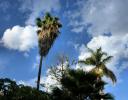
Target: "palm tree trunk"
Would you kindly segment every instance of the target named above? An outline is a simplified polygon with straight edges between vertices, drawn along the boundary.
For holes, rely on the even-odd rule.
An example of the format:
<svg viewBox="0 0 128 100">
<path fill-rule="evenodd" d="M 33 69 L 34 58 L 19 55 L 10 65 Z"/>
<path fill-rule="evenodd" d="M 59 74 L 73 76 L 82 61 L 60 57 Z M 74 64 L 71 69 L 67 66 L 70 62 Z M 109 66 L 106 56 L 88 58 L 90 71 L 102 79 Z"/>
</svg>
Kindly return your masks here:
<svg viewBox="0 0 128 100">
<path fill-rule="evenodd" d="M 42 65 L 43 56 L 41 54 L 40 57 L 40 61 L 38 74 L 37 85 L 37 90 L 39 90 L 40 82 L 41 73 Z"/>
</svg>

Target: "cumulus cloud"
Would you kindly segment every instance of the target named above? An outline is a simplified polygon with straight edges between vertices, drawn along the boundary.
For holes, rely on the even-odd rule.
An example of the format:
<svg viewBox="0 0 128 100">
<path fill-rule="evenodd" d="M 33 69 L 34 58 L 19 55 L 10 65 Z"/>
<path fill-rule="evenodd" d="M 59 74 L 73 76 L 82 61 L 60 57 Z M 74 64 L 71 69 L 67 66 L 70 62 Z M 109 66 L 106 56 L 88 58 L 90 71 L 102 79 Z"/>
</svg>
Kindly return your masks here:
<svg viewBox="0 0 128 100">
<path fill-rule="evenodd" d="M 48 12 L 55 11 L 59 11 L 60 7 L 60 3 L 59 0 L 54 0 L 54 3 L 53 0 L 29 0 L 23 1 L 25 0 L 19 0 L 22 2 L 22 6 L 21 6 L 20 10 L 24 12 L 27 10 L 31 12 L 31 13 L 28 18 L 26 22 L 26 24 L 34 24 L 35 23 L 35 19 L 43 12 L 43 13 Z"/>
<path fill-rule="evenodd" d="M 120 36 L 109 36 L 111 37 L 105 36 L 99 36 L 92 38 L 90 42 L 87 44 L 87 48 L 88 47 L 94 50 L 95 50 L 100 47 L 102 47 L 102 50 L 108 53 L 108 54 L 113 56 L 113 58 L 111 62 L 107 64 L 108 68 L 109 68 L 115 72 L 117 74 L 118 74 L 127 68 L 128 68 L 128 66 L 125 60 L 123 61 L 120 60 L 124 59 L 128 59 L 128 34 L 125 35 L 121 37 L 123 38 L 120 38 Z M 80 48 L 80 54 L 78 58 L 81 59 L 85 59 L 90 56 L 90 54 L 87 49 L 83 44 Z"/>
<path fill-rule="evenodd" d="M 16 25 L 18 26 L 15 26 L 11 29 L 7 29 L 4 33 L 2 38 L 2 42 L 4 45 L 6 47 L 10 49 L 22 51 L 30 51 L 28 50 L 36 46 L 37 44 L 37 40 L 36 29 L 37 31 L 36 27 L 30 26 L 23 27 Z"/>
</svg>

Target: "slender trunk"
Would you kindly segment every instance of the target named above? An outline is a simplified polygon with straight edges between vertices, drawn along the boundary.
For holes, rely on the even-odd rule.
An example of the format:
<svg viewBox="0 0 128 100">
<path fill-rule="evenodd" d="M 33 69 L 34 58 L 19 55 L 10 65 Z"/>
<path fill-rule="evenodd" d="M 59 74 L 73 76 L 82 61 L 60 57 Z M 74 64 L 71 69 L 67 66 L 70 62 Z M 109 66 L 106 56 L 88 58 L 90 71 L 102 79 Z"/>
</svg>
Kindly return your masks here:
<svg viewBox="0 0 128 100">
<path fill-rule="evenodd" d="M 40 82 L 41 73 L 42 65 L 43 56 L 41 54 L 40 59 L 40 61 L 38 74 L 37 85 L 37 90 L 39 90 Z"/>
</svg>

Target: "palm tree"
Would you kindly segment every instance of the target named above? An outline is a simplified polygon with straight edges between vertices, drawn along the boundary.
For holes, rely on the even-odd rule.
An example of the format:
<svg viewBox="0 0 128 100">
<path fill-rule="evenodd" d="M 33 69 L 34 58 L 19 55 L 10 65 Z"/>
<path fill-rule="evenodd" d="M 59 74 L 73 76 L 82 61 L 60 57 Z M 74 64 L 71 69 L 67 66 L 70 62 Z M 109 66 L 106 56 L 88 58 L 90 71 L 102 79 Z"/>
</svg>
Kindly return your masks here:
<svg viewBox="0 0 128 100">
<path fill-rule="evenodd" d="M 80 60 L 79 63 L 82 63 L 88 65 L 92 65 L 96 67 L 91 70 L 91 71 L 96 73 L 98 76 L 98 78 L 100 78 L 105 75 L 107 77 L 111 79 L 113 83 L 116 83 L 117 79 L 116 81 L 116 76 L 114 74 L 111 70 L 107 68 L 106 63 L 112 59 L 112 56 L 108 56 L 107 53 L 102 51 L 101 47 L 99 48 L 95 51 L 91 50 L 93 49 L 88 48 L 91 53 L 91 56 L 84 60 Z"/>
<path fill-rule="evenodd" d="M 98 92 L 102 89 L 104 89 L 104 88 L 107 83 L 102 80 L 98 81 L 97 80 L 97 74 L 90 72 L 86 72 L 86 73 L 82 70 L 67 69 L 67 73 L 63 76 L 61 78 L 60 82 L 62 86 L 61 88 L 56 87 L 54 88 L 53 89 L 51 93 L 52 99 L 53 100 L 114 100 L 114 98 L 110 93 L 106 93 L 102 92 L 102 94 Z"/>
<path fill-rule="evenodd" d="M 58 18 L 56 17 L 51 16 L 49 13 L 46 13 L 46 14 L 43 19 L 42 21 L 40 18 L 37 18 L 36 23 L 38 27 L 37 36 L 38 34 L 38 45 L 39 47 L 40 61 L 38 74 L 37 85 L 37 90 L 39 90 L 40 80 L 41 73 L 42 63 L 43 57 L 45 57 L 48 53 L 55 40 L 58 36 L 60 32 L 59 33 L 59 28 L 63 26 L 61 25 Z"/>
</svg>

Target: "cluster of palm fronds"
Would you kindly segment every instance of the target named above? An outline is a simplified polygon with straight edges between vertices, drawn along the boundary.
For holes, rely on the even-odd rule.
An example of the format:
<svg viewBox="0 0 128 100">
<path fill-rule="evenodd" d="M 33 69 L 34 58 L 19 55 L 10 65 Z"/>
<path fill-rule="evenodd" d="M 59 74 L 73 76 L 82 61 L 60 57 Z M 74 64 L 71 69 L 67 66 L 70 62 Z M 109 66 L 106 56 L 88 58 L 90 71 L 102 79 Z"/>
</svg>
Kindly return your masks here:
<svg viewBox="0 0 128 100">
<path fill-rule="evenodd" d="M 86 65 L 91 65 L 95 67 L 91 70 L 91 71 L 98 74 L 99 78 L 105 75 L 106 76 L 111 79 L 114 84 L 117 80 L 116 81 L 116 76 L 114 74 L 111 70 L 107 68 L 106 63 L 112 59 L 112 56 L 108 56 L 107 53 L 102 51 L 101 47 L 99 48 L 95 51 L 93 51 L 93 50 L 88 48 L 91 54 L 92 55 L 84 60 L 80 60 L 79 63 L 82 63 Z"/>
<path fill-rule="evenodd" d="M 37 35 L 38 33 L 38 41 L 39 47 L 40 51 L 39 49 L 40 55 L 45 56 L 46 56 L 50 48 L 53 44 L 54 41 L 59 34 L 60 32 L 59 33 L 59 28 L 63 26 L 61 25 L 58 18 L 57 17 L 53 17 L 48 13 L 47 12 L 43 19 L 42 21 L 40 18 L 37 18 L 37 22 L 38 30 Z"/>
</svg>

